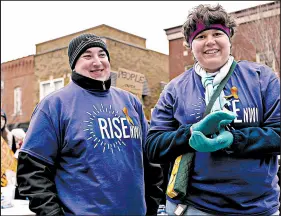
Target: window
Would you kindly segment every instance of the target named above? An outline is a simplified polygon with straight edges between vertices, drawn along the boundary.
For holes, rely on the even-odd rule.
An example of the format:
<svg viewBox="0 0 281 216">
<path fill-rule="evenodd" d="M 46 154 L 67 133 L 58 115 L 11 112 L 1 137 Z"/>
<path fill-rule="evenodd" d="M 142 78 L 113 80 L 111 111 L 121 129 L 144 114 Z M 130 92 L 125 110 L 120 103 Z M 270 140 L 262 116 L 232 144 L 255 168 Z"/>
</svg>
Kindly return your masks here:
<svg viewBox="0 0 281 216">
<path fill-rule="evenodd" d="M 22 105 L 22 94 L 21 89 L 20 87 L 16 87 L 14 90 L 14 115 L 19 115 L 17 114 L 21 115 L 22 113 L 22 109 L 21 111 Z"/>
<path fill-rule="evenodd" d="M 46 96 L 51 93 L 63 87 L 64 87 L 64 80 L 63 78 L 59 78 L 57 79 L 51 80 L 40 82 L 40 100 L 41 100 Z"/>
<path fill-rule="evenodd" d="M 272 68 L 274 72 L 276 70 L 275 65 L 275 60 L 274 55 L 272 51 L 268 51 L 270 52 L 257 53 L 256 56 L 256 60 L 259 64 L 260 63 L 264 64 Z"/>
</svg>

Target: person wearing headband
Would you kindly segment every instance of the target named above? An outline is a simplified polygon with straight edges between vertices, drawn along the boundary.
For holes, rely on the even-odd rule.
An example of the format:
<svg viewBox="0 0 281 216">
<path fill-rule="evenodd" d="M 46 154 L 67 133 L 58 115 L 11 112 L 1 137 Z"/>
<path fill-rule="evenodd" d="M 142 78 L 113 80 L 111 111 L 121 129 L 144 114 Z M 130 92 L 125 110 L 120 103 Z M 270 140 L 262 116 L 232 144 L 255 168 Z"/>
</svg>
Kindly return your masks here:
<svg viewBox="0 0 281 216">
<path fill-rule="evenodd" d="M 39 215 L 142 215 L 149 214 L 156 215 L 161 195 L 160 185 L 162 181 L 160 165 L 151 164 L 143 153 L 143 149 L 148 127 L 141 102 L 136 96 L 124 90 L 111 86 L 110 67 L 110 55 L 106 44 L 102 38 L 96 35 L 87 33 L 76 36 L 70 42 L 68 48 L 69 65 L 72 71 L 71 82 L 63 88 L 47 96 L 38 104 L 33 113 L 26 136 L 18 157 L 18 164 L 17 179 L 20 194 L 28 197 L 30 210 Z"/>
<path fill-rule="evenodd" d="M 277 173 L 278 169 L 278 155 L 280 155 L 280 81 L 272 69 L 265 65 L 244 60 L 237 62 L 231 54 L 231 41 L 236 29 L 236 22 L 225 10 L 221 5 L 208 5 L 200 4 L 188 14 L 187 19 L 182 28 L 185 41 L 190 48 L 195 60 L 194 66 L 169 82 L 165 87 L 153 111 L 145 148 L 150 160 L 155 163 L 170 163 L 170 172 L 176 158 L 186 153 L 194 153 L 192 164 L 188 181 L 189 181 L 185 197 L 177 198 L 167 196 L 166 210 L 169 215 L 261 215 L 265 216 L 278 215 L 280 190 Z M 203 117 L 204 113 L 212 95 L 217 88 L 230 71 L 231 68 L 235 68 L 223 89 L 215 101 L 209 114 Z"/>
</svg>

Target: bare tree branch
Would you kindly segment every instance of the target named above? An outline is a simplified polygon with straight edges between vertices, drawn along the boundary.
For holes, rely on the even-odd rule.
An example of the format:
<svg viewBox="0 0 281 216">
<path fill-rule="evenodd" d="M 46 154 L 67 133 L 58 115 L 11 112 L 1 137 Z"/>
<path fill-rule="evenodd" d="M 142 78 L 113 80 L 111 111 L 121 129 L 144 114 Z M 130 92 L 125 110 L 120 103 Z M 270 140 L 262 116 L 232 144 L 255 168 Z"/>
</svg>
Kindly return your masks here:
<svg viewBox="0 0 281 216">
<path fill-rule="evenodd" d="M 234 45 L 233 53 L 236 58 L 246 58 L 248 61 L 251 55 L 252 59 L 254 57 L 253 50 L 257 54 L 260 59 L 255 60 L 270 66 L 277 73 L 279 77 L 280 67 L 280 14 L 274 14 L 274 11 L 262 8 L 262 5 L 256 8 L 255 18 L 253 18 L 253 14 L 248 15 L 248 21 L 242 24 L 238 27 L 239 37 L 238 35 L 239 41 L 243 40 L 243 46 L 239 46 L 239 42 L 237 42 L 237 46 Z M 252 47 L 253 51 L 250 51 L 249 47 Z M 244 45 L 247 44 L 247 46 Z"/>
</svg>

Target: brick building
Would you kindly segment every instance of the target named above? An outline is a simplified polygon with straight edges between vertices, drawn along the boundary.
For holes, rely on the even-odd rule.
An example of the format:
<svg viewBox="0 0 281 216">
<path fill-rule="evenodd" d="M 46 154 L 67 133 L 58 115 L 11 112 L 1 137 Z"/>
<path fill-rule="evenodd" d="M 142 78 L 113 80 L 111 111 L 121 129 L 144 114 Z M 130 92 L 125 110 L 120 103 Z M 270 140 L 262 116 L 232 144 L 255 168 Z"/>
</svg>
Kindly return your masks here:
<svg viewBox="0 0 281 216">
<path fill-rule="evenodd" d="M 4 84 L 3 90 L 3 94 L 1 107 L 7 111 L 8 119 L 8 123 L 11 127 L 16 126 L 21 123 L 28 123 L 33 110 L 37 103 L 48 94 L 64 86 L 69 83 L 71 75 L 71 70 L 69 65 L 67 52 L 69 43 L 72 38 L 84 33 L 93 33 L 100 36 L 107 44 L 111 59 L 112 85 L 116 85 L 117 75 L 120 68 L 139 73 L 145 75 L 145 81 L 143 85 L 142 99 L 145 106 L 146 117 L 150 119 L 151 110 L 157 101 L 161 90 L 161 84 L 169 81 L 168 66 L 168 56 L 158 52 L 150 50 L 146 48 L 146 39 L 120 30 L 103 24 L 98 26 L 68 35 L 48 41 L 36 44 L 36 55 L 30 56 L 7 62 L 1 64 L 1 80 Z M 21 96 L 22 102 L 21 108 L 23 110 L 16 115 L 13 114 L 15 103 L 13 99 L 14 89 L 18 86 L 21 90 Z M 26 65 L 22 63 L 25 59 L 32 60 L 31 65 L 27 70 Z"/>
<path fill-rule="evenodd" d="M 261 5 L 230 13 L 235 19 L 238 25 L 236 33 L 232 39 L 232 54 L 236 60 L 246 60 L 259 62 L 269 65 L 279 76 L 280 70 L 280 1 L 277 1 Z M 169 41 L 169 79 L 172 79 L 191 67 L 193 66 L 194 60 L 190 48 L 187 48 L 184 39 L 184 37 L 181 31 L 182 25 L 165 29 L 167 37 Z"/>
<path fill-rule="evenodd" d="M 1 64 L 1 108 L 6 112 L 8 123 L 8 125 L 16 127 L 21 127 L 26 129 L 29 123 L 31 115 L 33 111 L 34 107 L 32 106 L 35 95 L 33 87 L 35 83 L 34 68 L 34 55 L 29 56 L 6 62 Z"/>
</svg>

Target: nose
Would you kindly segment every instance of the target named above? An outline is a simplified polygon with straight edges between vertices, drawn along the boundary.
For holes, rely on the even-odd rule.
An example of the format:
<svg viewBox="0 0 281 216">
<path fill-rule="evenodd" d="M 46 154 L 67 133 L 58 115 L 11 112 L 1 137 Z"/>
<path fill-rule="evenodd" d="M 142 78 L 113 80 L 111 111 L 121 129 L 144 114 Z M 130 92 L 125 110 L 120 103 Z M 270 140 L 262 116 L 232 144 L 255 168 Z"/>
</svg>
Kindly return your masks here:
<svg viewBox="0 0 281 216">
<path fill-rule="evenodd" d="M 101 66 L 101 62 L 99 58 L 97 57 L 96 56 L 93 60 L 93 63 L 94 67 L 100 67 Z"/>
<path fill-rule="evenodd" d="M 210 36 L 207 36 L 206 41 L 206 45 L 209 46 L 215 44 L 215 42 L 216 42 L 214 37 L 212 35 L 208 35 Z"/>
</svg>

